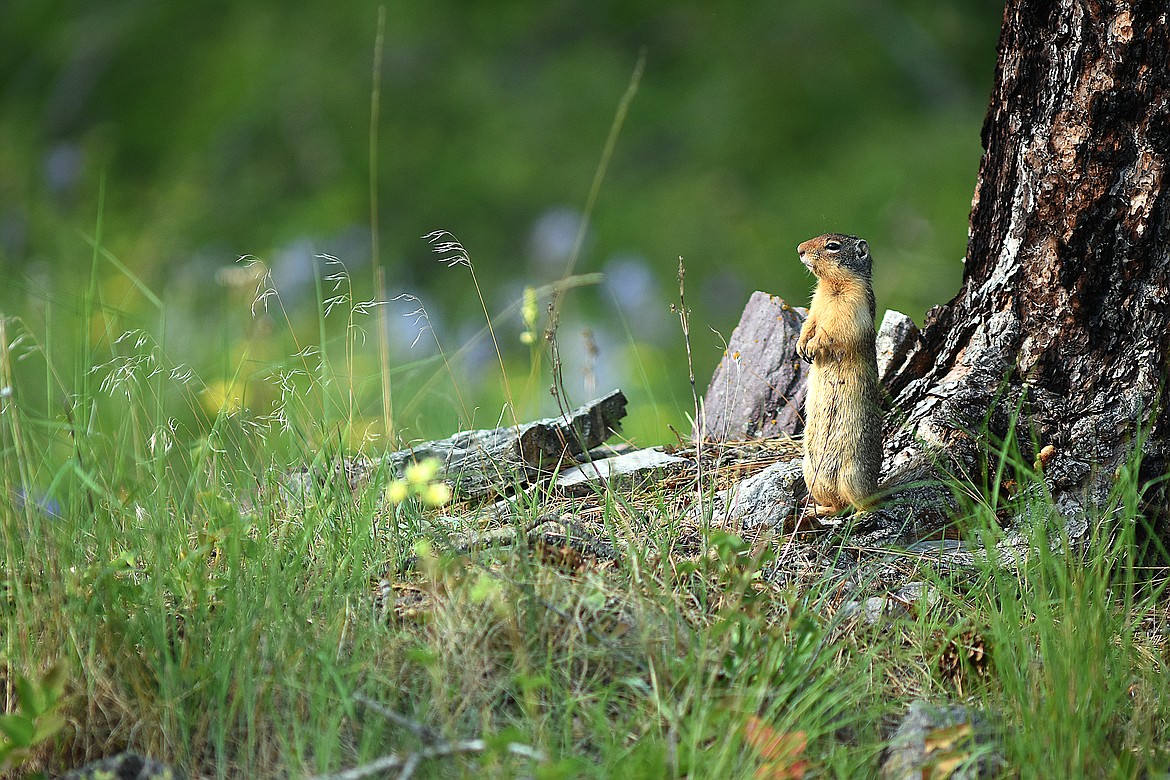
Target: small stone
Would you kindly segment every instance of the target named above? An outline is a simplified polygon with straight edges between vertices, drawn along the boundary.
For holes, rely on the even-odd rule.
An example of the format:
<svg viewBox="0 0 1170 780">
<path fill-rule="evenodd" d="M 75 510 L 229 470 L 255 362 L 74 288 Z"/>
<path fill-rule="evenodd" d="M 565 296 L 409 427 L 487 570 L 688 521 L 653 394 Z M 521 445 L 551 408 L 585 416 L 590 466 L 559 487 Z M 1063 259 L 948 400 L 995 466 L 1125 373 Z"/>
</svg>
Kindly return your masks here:
<svg viewBox="0 0 1170 780">
<path fill-rule="evenodd" d="M 877 361 L 879 381 L 883 382 L 890 369 L 900 364 L 920 339 L 919 329 L 911 318 L 903 313 L 888 309 L 884 314 L 877 335 Z"/>
<path fill-rule="evenodd" d="M 859 617 L 866 624 L 872 625 L 913 616 L 912 610 L 917 602 L 922 601 L 929 607 L 938 601 L 939 595 L 929 584 L 921 582 L 910 582 L 895 591 L 881 596 L 870 597 L 862 602 L 853 601 L 843 604 L 838 614 L 845 618 Z"/>
<path fill-rule="evenodd" d="M 795 514 L 800 495 L 804 492 L 801 460 L 797 459 L 774 464 L 731 487 L 715 494 L 712 509 L 711 519 L 712 525 L 735 532 L 776 527 Z"/>
<path fill-rule="evenodd" d="M 125 752 L 120 754 L 93 762 L 71 771 L 63 776 L 61 780 L 181 780 L 186 776 L 159 761 L 131 752 Z"/>
<path fill-rule="evenodd" d="M 919 780 L 926 777 L 946 777 L 952 780 L 973 780 L 1000 776 L 1007 766 L 989 717 L 983 711 L 960 705 L 937 705 L 919 699 L 912 703 L 887 748 L 881 770 L 882 780 Z"/>
</svg>

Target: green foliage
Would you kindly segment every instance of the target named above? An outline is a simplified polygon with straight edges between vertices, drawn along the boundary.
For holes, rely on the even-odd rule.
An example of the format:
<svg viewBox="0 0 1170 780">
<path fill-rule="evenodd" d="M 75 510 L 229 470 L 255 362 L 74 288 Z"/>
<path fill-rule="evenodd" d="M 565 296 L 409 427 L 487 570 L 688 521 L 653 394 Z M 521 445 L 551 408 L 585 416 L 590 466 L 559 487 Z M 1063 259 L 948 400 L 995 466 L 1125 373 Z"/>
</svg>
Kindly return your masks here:
<svg viewBox="0 0 1170 780">
<path fill-rule="evenodd" d="M 59 711 L 67 675 L 63 665 L 59 663 L 53 665 L 37 680 L 18 673 L 13 676 L 17 699 L 16 712 L 0 715 L 0 771 L 18 767 L 27 760 L 32 750 L 53 738 L 67 723 Z"/>
<path fill-rule="evenodd" d="M 1170 762 L 1170 703 L 1160 663 L 1150 663 L 1163 642 L 1149 632 L 1166 606 L 1166 571 L 1144 565 L 1141 541 L 1157 540 L 1144 518 L 1145 492 L 1153 486 L 1140 483 L 1141 442 L 1119 476 L 1110 504 L 1085 517 L 1087 536 L 1074 541 L 1065 536 L 1065 518 L 1054 506 L 1043 480 L 1041 458 L 1025 458 L 1015 442 L 1022 429 L 1014 421 L 1005 442 L 989 452 L 982 488 L 956 482 L 956 494 L 968 496 L 961 518 L 971 536 L 980 540 L 977 584 L 959 587 L 939 581 L 944 594 L 964 616 L 957 626 L 977 634 L 991 661 L 986 676 L 971 675 L 985 710 L 1007 721 L 1003 743 L 1009 767 L 1022 776 L 1134 777 Z M 1010 534 L 1004 530 L 1005 514 L 1013 520 Z"/>
</svg>

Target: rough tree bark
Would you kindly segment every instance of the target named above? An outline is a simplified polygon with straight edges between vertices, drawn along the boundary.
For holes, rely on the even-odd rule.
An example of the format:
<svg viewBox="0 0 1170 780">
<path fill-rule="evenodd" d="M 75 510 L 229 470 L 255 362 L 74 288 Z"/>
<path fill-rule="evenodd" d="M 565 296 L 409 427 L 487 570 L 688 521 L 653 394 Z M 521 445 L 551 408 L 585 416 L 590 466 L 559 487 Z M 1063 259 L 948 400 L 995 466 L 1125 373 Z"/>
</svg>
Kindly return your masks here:
<svg viewBox="0 0 1170 780">
<path fill-rule="evenodd" d="M 974 467 L 978 447 L 969 434 L 986 424 L 993 437 L 1006 434 L 1018 403 L 1038 447 L 1052 446 L 1044 471 L 1059 505 L 1070 517 L 1106 499 L 1117 468 L 1133 453 L 1139 429 L 1151 432 L 1145 443 L 1144 476 L 1164 475 L 1170 462 L 1170 417 L 1163 399 L 1170 345 L 1170 201 L 1165 174 L 1170 147 L 1170 28 L 1165 0 L 1008 0 L 999 45 L 995 87 L 982 132 L 984 152 L 973 201 L 963 284 L 954 300 L 929 312 L 920 343 L 886 378 L 897 410 L 887 425 L 887 470 L 908 472 L 940 451 L 962 468 Z M 1029 433 L 1021 441 L 1029 458 Z"/>
</svg>

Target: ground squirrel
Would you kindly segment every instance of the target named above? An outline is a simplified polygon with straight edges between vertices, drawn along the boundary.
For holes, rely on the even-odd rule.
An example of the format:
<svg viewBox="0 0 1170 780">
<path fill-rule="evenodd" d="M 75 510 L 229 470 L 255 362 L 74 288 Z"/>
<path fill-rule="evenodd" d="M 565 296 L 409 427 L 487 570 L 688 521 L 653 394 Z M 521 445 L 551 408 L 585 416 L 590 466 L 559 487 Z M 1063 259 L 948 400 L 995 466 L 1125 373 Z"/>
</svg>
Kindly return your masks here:
<svg viewBox="0 0 1170 780">
<path fill-rule="evenodd" d="M 817 277 L 817 285 L 797 345 L 798 355 L 811 364 L 805 408 L 805 453 L 803 471 L 810 493 L 818 506 L 818 513 L 836 513 L 850 506 L 861 511 L 872 506 L 881 467 L 881 435 L 882 415 L 876 365 L 875 328 L 875 301 L 871 280 L 872 263 L 867 242 L 854 236 L 827 233 L 798 245 L 800 261 Z"/>
</svg>

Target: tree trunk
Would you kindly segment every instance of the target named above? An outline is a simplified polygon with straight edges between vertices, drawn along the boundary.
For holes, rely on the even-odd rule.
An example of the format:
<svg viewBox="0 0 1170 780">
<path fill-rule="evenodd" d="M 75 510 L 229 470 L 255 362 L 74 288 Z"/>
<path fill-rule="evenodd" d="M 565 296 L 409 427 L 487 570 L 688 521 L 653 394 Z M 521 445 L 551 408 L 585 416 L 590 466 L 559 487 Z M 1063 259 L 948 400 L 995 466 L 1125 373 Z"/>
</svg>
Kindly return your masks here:
<svg viewBox="0 0 1170 780">
<path fill-rule="evenodd" d="M 995 86 L 982 132 L 984 152 L 973 201 L 962 289 L 950 303 L 929 312 L 920 343 L 886 379 L 896 407 L 887 427 L 887 471 L 907 469 L 943 452 L 959 468 L 975 468 L 981 430 L 1003 438 L 1019 410 L 1017 434 L 1029 460 L 1045 447 L 1045 477 L 1067 518 L 1106 500 L 1118 467 L 1134 453 L 1139 431 L 1146 432 L 1143 473 L 1147 478 L 1167 473 L 1170 421 L 1163 398 L 1170 344 L 1170 209 L 1165 177 L 1170 145 L 1170 31 L 1165 0 L 1142 2 L 1095 0 L 1008 0 L 999 44 Z"/>
</svg>

